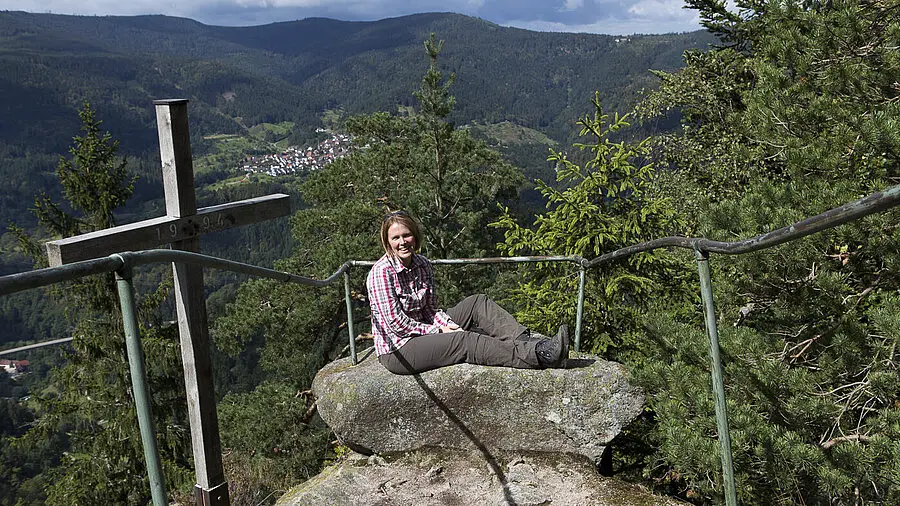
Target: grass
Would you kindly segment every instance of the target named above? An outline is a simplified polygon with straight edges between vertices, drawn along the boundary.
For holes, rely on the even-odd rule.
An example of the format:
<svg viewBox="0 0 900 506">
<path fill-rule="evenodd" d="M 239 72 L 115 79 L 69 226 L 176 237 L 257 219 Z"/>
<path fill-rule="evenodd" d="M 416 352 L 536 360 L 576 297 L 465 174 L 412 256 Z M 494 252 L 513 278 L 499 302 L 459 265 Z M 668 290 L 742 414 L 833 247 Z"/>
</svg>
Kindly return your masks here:
<svg viewBox="0 0 900 506">
<path fill-rule="evenodd" d="M 557 143 L 542 133 L 536 130 L 505 121 L 500 123 L 490 124 L 479 124 L 467 126 L 477 133 L 493 142 L 503 146 L 533 144 L 552 146 L 556 145 Z"/>
<path fill-rule="evenodd" d="M 203 137 L 208 141 L 214 141 L 214 146 L 209 154 L 194 159 L 194 168 L 196 174 L 225 169 L 237 169 L 249 154 L 260 153 L 274 153 L 282 151 L 289 146 L 289 139 L 294 127 L 294 122 L 282 122 L 277 124 L 269 123 L 264 123 L 256 125 L 248 129 L 248 135 L 232 134 L 214 134 Z"/>
<path fill-rule="evenodd" d="M 274 180 L 275 177 L 263 173 L 245 174 L 241 173 L 233 177 L 221 180 L 206 187 L 209 191 L 221 190 L 229 186 L 242 184 L 246 182 L 266 182 Z"/>
</svg>

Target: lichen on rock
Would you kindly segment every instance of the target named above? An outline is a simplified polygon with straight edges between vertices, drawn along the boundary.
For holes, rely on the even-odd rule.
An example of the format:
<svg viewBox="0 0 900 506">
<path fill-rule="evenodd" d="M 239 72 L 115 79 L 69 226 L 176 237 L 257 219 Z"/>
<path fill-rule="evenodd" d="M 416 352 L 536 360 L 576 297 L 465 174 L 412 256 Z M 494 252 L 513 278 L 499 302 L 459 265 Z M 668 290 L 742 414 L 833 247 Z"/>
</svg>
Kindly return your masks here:
<svg viewBox="0 0 900 506">
<path fill-rule="evenodd" d="M 675 506 L 681 503 L 671 499 L 653 495 L 641 487 L 599 475 L 588 460 L 580 456 L 561 454 L 498 453 L 432 448 L 424 448 L 416 451 L 393 454 L 387 459 L 375 459 L 353 452 L 331 467 L 325 477 L 292 489 L 276 503 L 282 506 L 343 506 L 358 505 L 387 506 L 476 505 L 535 506 L 552 504 L 590 506 Z"/>
<path fill-rule="evenodd" d="M 394 375 L 382 367 L 372 353 L 363 353 L 364 359 L 357 366 L 351 366 L 348 359 L 338 360 L 322 369 L 313 382 L 319 413 L 344 444 L 363 454 L 411 451 L 427 447 L 485 451 L 572 453 L 598 461 L 605 447 L 643 408 L 643 395 L 638 388 L 630 384 L 624 366 L 587 355 L 575 355 L 567 369 L 528 370 L 460 364 L 410 376 Z"/>
</svg>

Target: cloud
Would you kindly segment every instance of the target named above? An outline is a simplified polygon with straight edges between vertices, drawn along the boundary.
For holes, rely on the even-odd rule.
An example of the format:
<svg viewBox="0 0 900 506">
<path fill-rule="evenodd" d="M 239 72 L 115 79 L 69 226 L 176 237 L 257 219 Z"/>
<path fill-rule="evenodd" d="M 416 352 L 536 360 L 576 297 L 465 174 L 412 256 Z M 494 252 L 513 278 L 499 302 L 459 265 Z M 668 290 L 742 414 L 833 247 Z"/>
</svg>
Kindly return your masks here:
<svg viewBox="0 0 900 506">
<path fill-rule="evenodd" d="M 694 11 L 687 11 L 681 6 L 676 3 L 665 0 L 640 0 L 629 8 L 628 12 L 637 18 L 650 19 L 679 19 L 688 18 L 692 15 L 699 20 L 699 15 Z M 684 14 L 688 12 L 692 14 Z"/>
<path fill-rule="evenodd" d="M 585 1 L 581 0 L 565 0 L 564 6 L 559 10 L 564 11 L 573 11 L 583 7 Z"/>
<path fill-rule="evenodd" d="M 482 16 L 498 24 L 539 31 L 598 33 L 614 35 L 628 35 L 638 33 L 666 33 L 692 31 L 701 29 L 699 15 L 693 10 L 684 9 L 684 0 L 559 0 L 555 2 L 536 0 L 521 0 L 514 11 L 503 9 L 513 4 L 504 2 L 488 3 L 482 11 Z"/>
<path fill-rule="evenodd" d="M 607 18 L 583 24 L 565 24 L 557 22 L 512 20 L 504 25 L 533 31 L 556 32 L 587 33 L 614 35 L 654 34 L 690 32 L 701 29 L 699 18 L 694 22 L 686 22 L 678 20 L 661 21 L 643 18 L 629 18 L 625 19 L 613 18 Z"/>
</svg>

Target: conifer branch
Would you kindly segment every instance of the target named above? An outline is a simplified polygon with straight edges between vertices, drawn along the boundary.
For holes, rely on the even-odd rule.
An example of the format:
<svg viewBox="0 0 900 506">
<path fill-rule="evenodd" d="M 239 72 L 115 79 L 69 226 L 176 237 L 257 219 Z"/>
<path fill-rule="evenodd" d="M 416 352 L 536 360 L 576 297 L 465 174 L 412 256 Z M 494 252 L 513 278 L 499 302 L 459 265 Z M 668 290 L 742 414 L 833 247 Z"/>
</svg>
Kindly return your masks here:
<svg viewBox="0 0 900 506">
<path fill-rule="evenodd" d="M 822 448 L 827 450 L 839 443 L 849 441 L 857 441 L 861 443 L 867 443 L 872 439 L 868 436 L 856 434 L 852 435 L 835 437 L 821 444 Z"/>
</svg>

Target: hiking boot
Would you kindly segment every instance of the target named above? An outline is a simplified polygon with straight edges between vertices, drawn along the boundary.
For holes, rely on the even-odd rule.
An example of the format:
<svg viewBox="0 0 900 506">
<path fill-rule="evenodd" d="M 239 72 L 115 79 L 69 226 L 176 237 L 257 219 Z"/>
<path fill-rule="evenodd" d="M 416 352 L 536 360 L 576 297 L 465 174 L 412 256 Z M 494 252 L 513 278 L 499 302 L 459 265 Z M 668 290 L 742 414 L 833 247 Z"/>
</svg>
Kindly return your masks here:
<svg viewBox="0 0 900 506">
<path fill-rule="evenodd" d="M 535 350 L 539 364 L 543 368 L 564 368 L 568 357 L 568 330 L 567 325 L 561 325 L 557 333 L 553 338 L 543 339 L 537 343 Z"/>
</svg>

